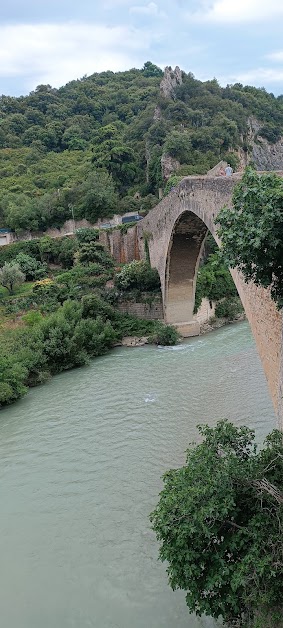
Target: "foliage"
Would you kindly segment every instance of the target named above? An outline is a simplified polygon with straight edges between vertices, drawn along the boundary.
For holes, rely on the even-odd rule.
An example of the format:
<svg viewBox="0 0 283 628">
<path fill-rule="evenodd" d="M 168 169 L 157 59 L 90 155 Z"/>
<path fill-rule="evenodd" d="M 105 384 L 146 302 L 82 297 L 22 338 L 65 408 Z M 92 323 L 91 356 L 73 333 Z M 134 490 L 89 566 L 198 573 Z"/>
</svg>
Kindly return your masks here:
<svg viewBox="0 0 283 628">
<path fill-rule="evenodd" d="M 161 156 L 167 153 L 181 162 L 180 176 L 204 173 L 227 155 L 235 170 L 237 149 L 248 147 L 248 117 L 252 115 L 260 122 L 259 140 L 263 137 L 274 143 L 281 136 L 283 124 L 283 101 L 262 89 L 236 84 L 222 88 L 216 80 L 201 82 L 190 73 L 182 73 L 183 84 L 176 88 L 172 99 L 160 96 L 161 69 L 148 60 L 141 69 L 134 69 L 124 72 L 101 72 L 71 82 L 57 90 L 48 85 L 40 85 L 27 96 L 17 98 L 1 95 L 0 100 L 0 224 L 11 228 L 17 232 L 44 230 L 51 226 L 58 227 L 71 217 L 71 209 L 76 219 L 87 218 L 93 222 L 117 212 L 128 211 L 124 207 L 131 203 L 137 189 L 143 193 L 140 206 L 147 204 L 147 198 L 151 193 L 157 202 L 158 189 L 165 186 L 161 170 Z"/>
<path fill-rule="evenodd" d="M 33 310 L 26 313 L 26 314 L 22 316 L 22 319 L 27 326 L 29 327 L 33 327 L 38 324 L 42 322 L 43 318 L 42 319 L 42 314 L 37 310 Z"/>
<path fill-rule="evenodd" d="M 139 336 L 150 337 L 154 332 L 156 324 L 155 321 L 140 319 L 132 315 L 128 314 L 122 314 L 116 313 L 115 328 L 117 335 L 117 339 L 121 339 L 127 336 Z"/>
<path fill-rule="evenodd" d="M 156 77 L 162 78 L 163 74 L 162 69 L 157 66 L 151 62 L 149 61 L 147 61 L 144 65 L 142 70 L 145 77 L 153 77 L 158 76 Z"/>
<path fill-rule="evenodd" d="M 90 294 L 82 297 L 82 316 L 85 318 L 95 318 L 99 316 L 104 320 L 113 320 L 116 316 L 114 308 L 106 302 L 96 294 Z"/>
<path fill-rule="evenodd" d="M 24 254 L 29 255 L 37 260 L 40 260 L 39 245 L 39 240 L 28 240 L 26 241 L 21 241 L 15 242 L 5 246 L 0 246 L 0 266 L 6 262 L 10 262 L 15 259 L 16 256 L 20 253 Z"/>
<path fill-rule="evenodd" d="M 27 372 L 24 366 L 18 363 L 12 355 L 6 356 L 1 354 L 0 359 L 0 407 L 13 402 L 22 396 L 28 390 L 24 384 Z"/>
<path fill-rule="evenodd" d="M 197 278 L 195 301 L 195 313 L 199 308 L 203 298 L 207 298 L 212 302 L 217 302 L 224 298 L 233 299 L 237 297 L 237 291 L 233 279 L 227 266 L 223 261 L 222 257 L 219 251 L 216 251 L 208 256 L 203 265 L 200 267 Z"/>
<path fill-rule="evenodd" d="M 254 443 L 254 432 L 245 427 L 238 427 L 221 420 L 214 429 L 205 425 L 198 428 L 204 442 L 188 449 L 185 467 L 167 472 L 164 477 L 164 488 L 160 495 L 159 503 L 151 515 L 151 520 L 158 539 L 161 543 L 160 558 L 168 563 L 169 582 L 173 590 L 180 588 L 186 592 L 186 601 L 191 612 L 209 615 L 215 618 L 222 616 L 226 623 L 241 626 L 259 626 L 259 618 L 266 618 L 261 625 L 278 626 L 278 615 L 282 609 L 283 563 L 282 559 L 283 489 L 283 438 L 280 432 L 274 431 L 268 438 L 263 449 L 259 452 Z"/>
<path fill-rule="evenodd" d="M 0 284 L 8 290 L 10 294 L 13 294 L 15 288 L 21 285 L 25 280 L 25 276 L 22 272 L 20 268 L 19 264 L 13 262 L 9 263 L 5 262 L 4 266 L 0 270 Z"/>
<path fill-rule="evenodd" d="M 7 342 L 8 331 L 4 326 L 0 338 L 0 344 L 4 346 L 1 364 L 3 384 L 0 388 L 0 406 L 10 403 L 26 393 L 27 387 L 42 383 L 51 376 L 61 371 L 85 364 L 89 358 L 102 354 L 113 346 L 125 335 L 136 335 L 153 336 L 158 323 L 121 314 L 104 298 L 107 293 L 106 282 L 113 277 L 114 265 L 113 260 L 104 247 L 93 238 L 88 232 L 80 244 L 77 238 L 65 238 L 72 251 L 77 249 L 76 258 L 82 253 L 84 264 L 78 261 L 69 269 L 62 272 L 63 263 L 61 260 L 61 272 L 56 268 L 52 275 L 26 285 L 28 289 L 24 295 L 3 298 L 2 313 L 9 318 L 13 317 L 15 328 Z M 12 252 L 16 251 L 20 261 L 26 264 L 26 268 L 45 268 L 47 263 L 53 265 L 55 259 L 58 263 L 64 248 L 59 241 L 46 237 L 38 241 L 32 242 L 34 254 L 44 262 L 21 251 L 18 246 L 11 247 Z M 152 270 L 146 266 L 145 284 L 152 285 Z M 5 262 L 5 266 L 13 266 L 13 263 Z M 100 261 L 90 261 L 95 258 Z"/>
<path fill-rule="evenodd" d="M 76 230 L 76 237 L 80 245 L 84 243 L 89 243 L 95 241 L 97 241 L 99 237 L 99 230 L 94 228 L 81 228 Z"/>
<path fill-rule="evenodd" d="M 106 268 L 113 268 L 113 260 L 111 256 L 106 249 L 102 244 L 97 242 L 91 241 L 92 242 L 87 242 L 81 245 L 78 255 L 78 259 L 81 264 L 87 264 L 95 262 L 95 263 L 102 264 Z"/>
<path fill-rule="evenodd" d="M 134 261 L 124 265 L 119 273 L 117 273 L 115 277 L 115 284 L 118 289 L 122 291 L 130 291 L 137 288 L 140 291 L 151 291 L 160 290 L 160 281 L 157 269 L 153 269 L 146 261 Z"/>
<path fill-rule="evenodd" d="M 222 249 L 227 264 L 232 268 L 239 267 L 246 281 L 253 280 L 257 286 L 271 287 L 271 295 L 279 308 L 283 307 L 283 241 L 282 237 L 283 225 L 283 179 L 275 174 L 257 174 L 252 168 L 248 166 L 240 183 L 236 186 L 233 196 L 233 209 L 225 208 L 217 216 L 217 221 L 220 226 L 218 232 L 222 242 Z"/>
<path fill-rule="evenodd" d="M 218 318 L 226 318 L 231 321 L 235 320 L 238 315 L 243 311 L 243 307 L 239 297 L 235 296 L 233 297 L 226 297 L 218 302 L 215 309 L 215 316 Z"/>
<path fill-rule="evenodd" d="M 155 331 L 150 341 L 158 345 L 165 346 L 171 346 L 176 344 L 180 338 L 180 335 L 174 326 L 170 325 L 165 325 L 161 322 L 157 322 L 155 327 Z"/>
<path fill-rule="evenodd" d="M 181 176 L 176 175 L 172 175 L 168 180 L 165 186 L 164 193 L 164 195 L 166 195 L 171 192 L 173 188 L 177 187 L 180 182 L 182 181 L 183 177 Z"/>
<path fill-rule="evenodd" d="M 24 253 L 18 253 L 14 260 L 19 266 L 21 271 L 25 276 L 26 280 L 30 281 L 40 279 L 47 274 L 47 264 L 39 262 L 33 257 Z"/>
</svg>

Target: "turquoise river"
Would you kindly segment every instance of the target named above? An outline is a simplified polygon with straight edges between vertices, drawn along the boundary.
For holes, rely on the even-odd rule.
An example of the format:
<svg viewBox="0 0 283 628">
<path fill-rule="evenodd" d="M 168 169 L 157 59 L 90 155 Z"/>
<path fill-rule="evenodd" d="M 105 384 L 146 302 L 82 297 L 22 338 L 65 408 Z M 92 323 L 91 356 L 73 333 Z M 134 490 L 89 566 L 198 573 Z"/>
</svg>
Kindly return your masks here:
<svg viewBox="0 0 283 628">
<path fill-rule="evenodd" d="M 162 485 L 161 475 L 169 468 L 181 465 L 184 460 L 184 451 L 197 434 L 196 425 L 202 421 L 214 425 L 217 419 L 226 417 L 238 424 L 247 424 L 255 429 L 259 443 L 275 425 L 275 419 L 265 380 L 248 325 L 243 322 L 185 342 L 174 348 L 143 347 L 139 348 L 117 348 L 105 356 L 91 362 L 89 366 L 59 375 L 43 386 L 34 389 L 21 401 L 0 413 L 0 473 L 1 485 L 0 551 L 1 561 L 0 584 L 0 628 L 215 628 L 216 624 L 209 619 L 198 619 L 187 612 L 184 592 L 173 593 L 167 584 L 165 565 L 157 561 L 158 547 L 147 517 L 155 505 Z"/>
</svg>

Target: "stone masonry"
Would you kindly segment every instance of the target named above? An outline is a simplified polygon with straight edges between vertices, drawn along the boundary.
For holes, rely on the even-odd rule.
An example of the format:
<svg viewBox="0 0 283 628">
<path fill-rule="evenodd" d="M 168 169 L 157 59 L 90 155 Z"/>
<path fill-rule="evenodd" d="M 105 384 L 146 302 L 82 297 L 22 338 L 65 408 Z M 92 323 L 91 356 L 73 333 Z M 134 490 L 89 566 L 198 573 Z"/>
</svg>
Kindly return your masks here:
<svg viewBox="0 0 283 628">
<path fill-rule="evenodd" d="M 151 262 L 152 266 L 157 268 L 160 275 L 165 318 L 166 322 L 175 324 L 185 336 L 199 334 L 199 323 L 192 317 L 196 279 L 199 261 L 206 234 L 208 230 L 219 244 L 214 220 L 222 206 L 231 206 L 234 185 L 240 179 L 238 174 L 230 178 L 222 177 L 187 177 L 144 218 L 137 226 L 139 256 L 145 259 L 145 250 L 144 239 L 148 242 Z M 283 361 L 282 312 L 279 312 L 271 299 L 269 291 L 244 282 L 243 278 L 237 270 L 231 271 L 253 333 L 268 383 L 274 406 L 279 418 L 281 430 L 283 427 Z"/>
</svg>

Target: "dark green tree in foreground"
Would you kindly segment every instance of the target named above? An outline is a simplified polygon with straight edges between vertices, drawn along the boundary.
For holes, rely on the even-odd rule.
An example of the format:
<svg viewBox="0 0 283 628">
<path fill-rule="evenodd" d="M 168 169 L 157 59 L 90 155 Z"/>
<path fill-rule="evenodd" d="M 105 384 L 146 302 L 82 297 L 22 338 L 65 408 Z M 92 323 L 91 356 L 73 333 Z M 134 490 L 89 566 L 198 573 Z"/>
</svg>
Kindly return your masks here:
<svg viewBox="0 0 283 628">
<path fill-rule="evenodd" d="M 248 166 L 241 181 L 235 188 L 233 196 L 233 209 L 225 208 L 220 212 L 216 221 L 219 225 L 218 234 L 221 238 L 223 254 L 229 267 L 239 267 L 247 281 L 253 280 L 257 286 L 271 287 L 271 296 L 280 309 L 283 305 L 283 178 L 273 173 L 261 175 Z"/>
<path fill-rule="evenodd" d="M 203 442 L 189 449 L 185 466 L 179 469 L 171 470 L 164 476 L 164 486 L 158 505 L 151 515 L 153 528 L 161 544 L 160 559 L 168 562 L 167 572 L 172 590 L 179 588 L 186 591 L 186 601 L 190 611 L 199 615 L 204 614 L 217 618 L 221 616 L 227 625 L 278 628 L 282 625 L 283 551 L 283 435 L 276 430 L 267 438 L 263 449 L 258 452 L 254 440 L 254 432 L 245 427 L 238 428 L 225 421 L 220 421 L 214 429 L 206 425 L 198 428 L 203 438 Z"/>
</svg>

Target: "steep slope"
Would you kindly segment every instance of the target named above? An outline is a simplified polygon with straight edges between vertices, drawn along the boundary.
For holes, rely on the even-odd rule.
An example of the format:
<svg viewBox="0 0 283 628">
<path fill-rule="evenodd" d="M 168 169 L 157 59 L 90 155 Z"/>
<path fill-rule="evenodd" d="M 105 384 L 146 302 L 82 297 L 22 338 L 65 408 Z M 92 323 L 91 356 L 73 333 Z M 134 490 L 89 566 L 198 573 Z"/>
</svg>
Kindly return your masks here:
<svg viewBox="0 0 283 628">
<path fill-rule="evenodd" d="M 276 98 L 264 90 L 237 84 L 222 88 L 216 80 L 202 82 L 176 68 L 166 68 L 165 73 L 148 61 L 141 70 L 134 69 L 121 73 L 105 72 L 73 81 L 58 90 L 41 84 L 29 96 L 16 98 L 7 96 L 0 97 L 0 225 L 17 230 L 34 230 L 61 225 L 73 210 L 77 219 L 85 217 L 94 222 L 100 217 L 130 210 L 147 210 L 158 201 L 158 192 L 172 172 L 182 175 L 205 173 L 222 159 L 228 159 L 236 170 L 252 158 L 259 169 L 283 168 L 283 145 L 281 140 L 283 125 L 283 97 Z"/>
</svg>

